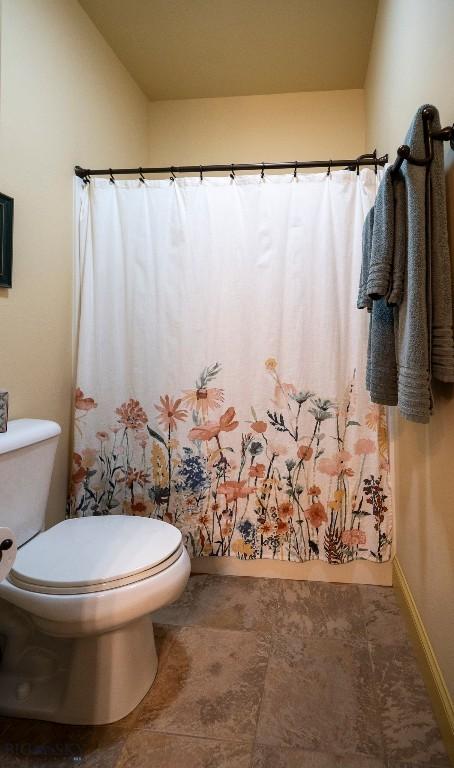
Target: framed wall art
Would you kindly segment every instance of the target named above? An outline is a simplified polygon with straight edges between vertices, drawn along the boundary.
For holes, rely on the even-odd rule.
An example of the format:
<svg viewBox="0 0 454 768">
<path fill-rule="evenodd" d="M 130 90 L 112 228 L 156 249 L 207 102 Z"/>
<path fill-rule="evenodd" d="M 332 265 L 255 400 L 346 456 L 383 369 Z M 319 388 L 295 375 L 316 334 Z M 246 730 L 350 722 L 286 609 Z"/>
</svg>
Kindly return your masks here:
<svg viewBox="0 0 454 768">
<path fill-rule="evenodd" d="M 12 269 L 13 247 L 13 223 L 14 199 L 0 192 L 0 287 L 12 288 Z"/>
</svg>

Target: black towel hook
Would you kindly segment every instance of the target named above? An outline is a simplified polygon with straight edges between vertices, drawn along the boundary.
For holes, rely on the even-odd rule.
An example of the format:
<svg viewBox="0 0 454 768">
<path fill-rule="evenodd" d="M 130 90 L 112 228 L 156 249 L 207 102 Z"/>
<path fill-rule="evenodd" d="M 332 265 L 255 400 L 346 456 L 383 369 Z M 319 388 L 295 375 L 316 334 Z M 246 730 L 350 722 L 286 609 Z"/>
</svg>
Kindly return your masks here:
<svg viewBox="0 0 454 768">
<path fill-rule="evenodd" d="M 109 168 L 110 177 L 109 181 L 111 182 L 109 183 L 115 184 L 115 180 L 113 176 L 113 173 L 111 168 Z"/>
<path fill-rule="evenodd" d="M 142 167 L 139 167 L 139 181 L 143 183 L 145 183 L 145 178 L 143 174 Z"/>
</svg>

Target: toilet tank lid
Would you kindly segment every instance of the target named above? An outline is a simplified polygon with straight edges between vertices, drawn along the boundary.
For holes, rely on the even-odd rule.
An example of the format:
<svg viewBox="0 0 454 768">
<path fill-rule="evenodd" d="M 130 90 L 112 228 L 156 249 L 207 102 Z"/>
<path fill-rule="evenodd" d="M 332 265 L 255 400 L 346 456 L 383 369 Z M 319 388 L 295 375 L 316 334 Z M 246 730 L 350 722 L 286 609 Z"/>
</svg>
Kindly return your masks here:
<svg viewBox="0 0 454 768">
<path fill-rule="evenodd" d="M 47 420 L 22 418 L 24 419 L 11 420 L 8 423 L 7 433 L 0 433 L 0 454 L 11 452 L 60 435 L 61 430 L 60 426 L 55 422 Z"/>
</svg>

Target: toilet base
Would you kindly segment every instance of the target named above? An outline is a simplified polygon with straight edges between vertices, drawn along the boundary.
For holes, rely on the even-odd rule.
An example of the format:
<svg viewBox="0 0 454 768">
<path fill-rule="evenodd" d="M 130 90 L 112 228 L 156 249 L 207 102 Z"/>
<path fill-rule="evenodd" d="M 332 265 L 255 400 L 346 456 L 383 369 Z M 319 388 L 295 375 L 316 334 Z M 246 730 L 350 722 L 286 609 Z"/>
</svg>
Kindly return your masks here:
<svg viewBox="0 0 454 768">
<path fill-rule="evenodd" d="M 4 612 L 6 605 L 2 600 L 0 622 L 0 648 L 2 652 L 0 663 L 0 715 L 38 719 L 69 724 L 94 725 L 112 723 L 124 717 L 133 710 L 149 690 L 157 672 L 157 660 L 151 615 L 147 615 L 109 632 L 77 638 L 57 638 L 41 633 L 26 614 L 17 608 Z M 1 638 L 8 638 L 5 644 Z"/>
</svg>

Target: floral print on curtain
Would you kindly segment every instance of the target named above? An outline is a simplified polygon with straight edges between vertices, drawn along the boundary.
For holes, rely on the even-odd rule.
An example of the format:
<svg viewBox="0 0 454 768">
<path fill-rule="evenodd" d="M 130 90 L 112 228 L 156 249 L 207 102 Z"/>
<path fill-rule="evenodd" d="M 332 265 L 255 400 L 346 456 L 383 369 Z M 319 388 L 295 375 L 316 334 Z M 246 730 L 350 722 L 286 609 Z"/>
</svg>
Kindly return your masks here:
<svg viewBox="0 0 454 768">
<path fill-rule="evenodd" d="M 390 507 L 388 444 L 385 410 L 371 403 L 362 417 L 357 411 L 359 381 L 355 371 L 346 383 L 343 399 L 337 403 L 324 393 L 307 390 L 302 381 L 288 382 L 272 356 L 266 360 L 260 376 L 267 377 L 272 394 L 266 411 L 256 410 L 253 403 L 232 403 L 222 385 L 222 366 L 218 363 L 206 366 L 191 388 L 161 395 L 157 403 L 142 403 L 132 397 L 117 405 L 110 422 L 94 432 L 92 425 L 98 393 L 77 389 L 75 401 L 76 439 L 68 514 L 72 516 L 122 514 L 150 516 L 172 523 L 181 529 L 190 556 L 231 556 L 244 560 L 267 558 L 300 562 L 317 559 L 336 564 L 362 559 L 380 562 L 390 559 L 392 517 Z"/>
</svg>

